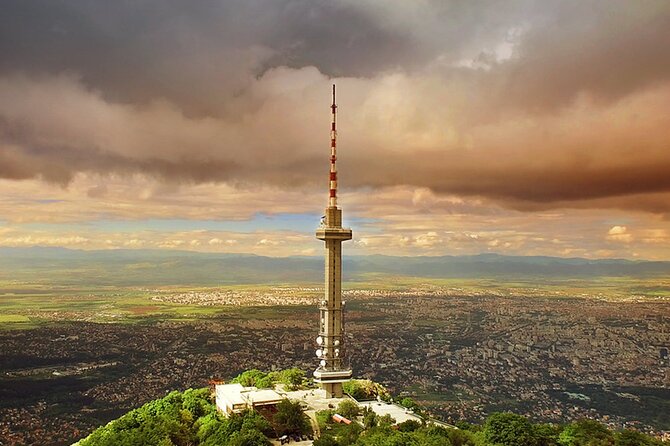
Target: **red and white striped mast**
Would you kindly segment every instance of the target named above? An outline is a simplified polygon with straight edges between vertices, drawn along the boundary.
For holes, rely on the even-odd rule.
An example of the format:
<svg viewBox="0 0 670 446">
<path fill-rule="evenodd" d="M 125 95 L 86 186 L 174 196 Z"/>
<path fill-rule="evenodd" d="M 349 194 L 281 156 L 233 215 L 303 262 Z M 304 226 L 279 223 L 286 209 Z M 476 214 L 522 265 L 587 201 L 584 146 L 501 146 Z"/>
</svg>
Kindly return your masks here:
<svg viewBox="0 0 670 446">
<path fill-rule="evenodd" d="M 330 184 L 329 207 L 337 208 L 337 175 L 336 158 L 337 160 L 336 152 L 337 140 L 336 117 L 337 111 L 335 83 L 332 86 L 332 102 L 331 109 L 332 113 L 331 132 L 331 145 L 330 168 Z"/>
</svg>

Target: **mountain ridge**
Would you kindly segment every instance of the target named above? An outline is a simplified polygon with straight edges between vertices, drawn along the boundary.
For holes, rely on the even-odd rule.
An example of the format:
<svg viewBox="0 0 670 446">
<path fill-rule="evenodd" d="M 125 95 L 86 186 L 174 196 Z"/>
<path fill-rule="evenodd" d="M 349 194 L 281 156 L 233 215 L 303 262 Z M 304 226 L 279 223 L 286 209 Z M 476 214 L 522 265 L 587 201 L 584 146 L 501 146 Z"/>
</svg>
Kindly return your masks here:
<svg viewBox="0 0 670 446">
<path fill-rule="evenodd" d="M 322 281 L 323 261 L 321 256 L 270 257 L 252 254 L 215 253 L 163 250 L 107 250 L 89 251 L 48 247 L 0 248 L 0 280 L 36 281 L 58 284 L 139 285 L 207 285 L 265 283 L 318 283 Z M 343 265 L 348 282 L 364 281 L 377 274 L 404 277 L 433 278 L 579 278 L 608 277 L 653 277 L 670 276 L 670 261 L 650 261 L 642 260 L 567 258 L 544 256 L 508 256 L 491 253 L 462 256 L 423 256 L 411 257 L 376 255 L 351 255 L 343 257 Z"/>
</svg>

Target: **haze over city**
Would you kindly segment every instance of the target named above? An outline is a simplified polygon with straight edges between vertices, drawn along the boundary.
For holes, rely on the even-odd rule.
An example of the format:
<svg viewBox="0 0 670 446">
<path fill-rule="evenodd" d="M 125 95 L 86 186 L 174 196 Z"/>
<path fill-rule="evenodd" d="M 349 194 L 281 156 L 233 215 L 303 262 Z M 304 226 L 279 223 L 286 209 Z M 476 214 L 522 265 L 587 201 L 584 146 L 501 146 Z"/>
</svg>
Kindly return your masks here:
<svg viewBox="0 0 670 446">
<path fill-rule="evenodd" d="M 54 246 L 79 249 L 152 248 L 270 255 L 316 255 L 321 247 L 311 234 L 325 205 L 330 83 L 338 84 L 340 203 L 346 208 L 345 223 L 357 230 L 346 254 L 452 255 L 494 252 L 503 254 L 593 258 L 670 259 L 670 60 L 664 52 L 670 45 L 670 4 L 666 1 L 511 1 L 501 7 L 496 1 L 333 1 L 119 2 L 3 1 L 0 34 L 0 247 Z"/>
</svg>

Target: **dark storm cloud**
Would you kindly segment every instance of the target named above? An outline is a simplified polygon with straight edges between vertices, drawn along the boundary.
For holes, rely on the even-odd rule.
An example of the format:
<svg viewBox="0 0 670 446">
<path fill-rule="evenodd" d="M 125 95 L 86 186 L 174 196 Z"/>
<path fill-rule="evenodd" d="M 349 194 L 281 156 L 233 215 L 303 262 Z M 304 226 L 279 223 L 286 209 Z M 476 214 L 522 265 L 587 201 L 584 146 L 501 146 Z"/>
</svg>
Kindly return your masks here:
<svg viewBox="0 0 670 446">
<path fill-rule="evenodd" d="M 428 187 L 437 192 L 484 196 L 503 200 L 518 208 L 529 209 L 543 209 L 546 203 L 567 203 L 574 201 L 666 191 L 670 192 L 670 157 L 639 160 L 622 165 L 606 166 L 596 163 L 580 163 L 580 156 L 568 157 L 562 162 L 556 162 L 550 159 L 536 159 L 529 163 L 514 157 L 512 150 L 505 150 L 508 157 L 490 158 L 484 153 L 470 153 L 438 154 L 431 152 L 414 154 L 412 168 L 407 170 L 407 157 L 386 156 L 378 169 L 370 170 L 363 160 L 354 158 L 343 165 L 344 180 L 360 186 L 391 186 L 399 184 L 407 184 Z M 660 210 L 658 202 L 649 202 L 655 212 Z M 664 203 L 663 212 L 670 212 L 670 203 Z M 640 207 L 646 207 L 642 201 Z M 523 152 L 522 157 L 529 155 Z"/>
<path fill-rule="evenodd" d="M 221 110 L 225 101 L 248 86 L 249 81 L 271 66 L 317 66 L 322 72 L 335 76 L 367 75 L 425 56 L 407 32 L 381 29 L 368 14 L 340 2 L 304 0 L 154 1 L 86 1 L 80 2 L 49 0 L 29 2 L 4 1 L 0 22 L 0 72 L 54 73 L 69 72 L 78 74 L 88 86 L 101 90 L 112 101 L 135 102 L 163 97 L 176 103 L 188 112 L 211 113 Z"/>
<path fill-rule="evenodd" d="M 605 97 L 618 97 L 646 84 L 667 78 L 670 73 L 670 59 L 660 54 L 670 43 L 670 8 L 664 0 L 639 2 L 618 0 L 574 2 L 514 1 L 503 4 L 493 1 L 443 1 L 423 2 L 418 6 L 402 2 L 298 0 L 157 1 L 85 1 L 47 0 L 37 1 L 5 0 L 0 18 L 0 73 L 28 72 L 49 73 L 74 72 L 89 86 L 101 90 L 110 101 L 137 102 L 164 96 L 189 112 L 210 113 L 221 110 L 226 100 L 247 88 L 250 79 L 272 66 L 314 66 L 329 76 L 369 76 L 393 68 L 417 69 L 438 56 L 450 63 L 462 58 L 490 59 L 496 44 L 519 33 L 515 60 L 493 66 L 482 93 L 493 100 L 499 91 L 506 103 L 543 107 L 567 103 L 580 91 L 590 91 Z"/>
<path fill-rule="evenodd" d="M 261 0 L 181 2 L 173 0 L 132 2 L 6 1 L 0 19 L 0 178 L 41 178 L 64 185 L 78 172 L 146 174 L 171 182 L 267 183 L 289 188 L 320 184 L 324 169 L 323 138 L 327 136 L 329 76 L 337 76 L 342 92 L 343 145 L 351 152 L 342 156 L 342 180 L 345 185 L 381 187 L 401 184 L 426 187 L 438 192 L 489 197 L 520 210 L 584 202 L 668 212 L 657 200 L 628 200 L 626 196 L 670 192 L 666 173 L 670 168 L 670 115 L 670 59 L 663 52 L 670 44 L 670 3 L 663 1 L 513 1 L 454 2 Z"/>
</svg>

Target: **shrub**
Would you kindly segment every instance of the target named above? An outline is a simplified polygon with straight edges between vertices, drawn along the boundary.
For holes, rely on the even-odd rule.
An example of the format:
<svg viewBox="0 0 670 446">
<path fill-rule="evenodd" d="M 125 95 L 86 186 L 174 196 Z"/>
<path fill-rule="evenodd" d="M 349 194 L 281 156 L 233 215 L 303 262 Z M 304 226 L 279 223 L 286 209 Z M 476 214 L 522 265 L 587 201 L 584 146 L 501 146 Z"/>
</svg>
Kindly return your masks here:
<svg viewBox="0 0 670 446">
<path fill-rule="evenodd" d="M 560 434 L 558 440 L 559 444 L 563 446 L 601 446 L 614 444 L 614 438 L 611 432 L 599 422 L 592 420 L 584 419 L 572 423 L 566 426 Z"/>
<path fill-rule="evenodd" d="M 494 413 L 487 418 L 484 429 L 484 437 L 487 442 L 493 445 L 516 446 L 537 446 L 537 441 L 533 426 L 524 416 L 511 413 Z"/>
<path fill-rule="evenodd" d="M 277 435 L 292 434 L 307 434 L 312 432 L 311 425 L 309 418 L 305 415 L 299 401 L 294 402 L 284 398 L 277 406 L 277 411 L 273 417 L 273 425 Z"/>
<path fill-rule="evenodd" d="M 343 400 L 338 406 L 336 412 L 346 418 L 353 420 L 359 415 L 360 409 L 358 405 L 354 401 L 348 400 Z"/>
<path fill-rule="evenodd" d="M 421 423 L 415 420 L 408 420 L 398 424 L 398 430 L 402 432 L 413 432 L 420 428 L 422 425 Z"/>
<path fill-rule="evenodd" d="M 390 401 L 390 394 L 381 384 L 375 383 L 369 380 L 357 380 L 353 379 L 343 384 L 344 392 L 348 394 L 358 401 L 373 400 L 379 398 L 385 401 Z"/>
</svg>

